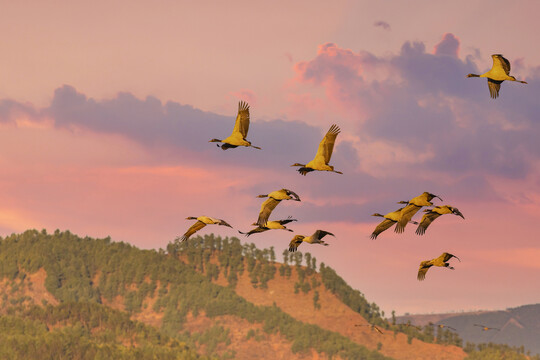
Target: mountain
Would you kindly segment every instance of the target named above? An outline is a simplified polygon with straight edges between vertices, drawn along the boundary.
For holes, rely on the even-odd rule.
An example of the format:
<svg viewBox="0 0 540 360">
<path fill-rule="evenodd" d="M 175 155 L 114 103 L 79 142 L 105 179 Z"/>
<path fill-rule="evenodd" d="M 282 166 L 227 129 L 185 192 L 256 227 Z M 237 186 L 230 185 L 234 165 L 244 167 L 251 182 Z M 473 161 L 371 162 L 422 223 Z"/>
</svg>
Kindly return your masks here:
<svg viewBox="0 0 540 360">
<path fill-rule="evenodd" d="M 317 261 L 308 253 L 284 253 L 284 263 L 276 262 L 273 248 L 260 250 L 253 244 L 242 244 L 237 238 L 223 239 L 211 235 L 193 238 L 186 242 L 169 244 L 166 250 L 141 250 L 128 244 L 104 239 L 81 238 L 67 231 L 48 234 L 44 231 L 29 230 L 0 240 L 0 358 L 18 359 L 39 358 L 64 359 L 134 358 L 187 359 L 323 359 L 464 359 L 467 355 L 461 347 L 461 339 L 447 329 L 437 331 L 430 326 L 420 330 L 402 325 L 392 325 L 383 319 L 377 304 L 368 302 L 361 292 L 350 287 L 334 270 L 322 263 L 317 267 Z"/>
<path fill-rule="evenodd" d="M 405 322 L 409 321 L 417 325 L 424 325 L 430 322 L 437 324 L 445 324 L 454 327 L 464 342 L 479 343 L 490 343 L 505 344 L 516 347 L 524 347 L 525 350 L 535 354 L 540 354 L 540 304 L 534 304 L 498 311 L 482 311 L 459 313 L 436 314 L 420 315 L 411 315 L 399 317 L 396 320 Z M 501 329 L 484 331 L 479 327 L 473 325 L 478 324 L 493 328 Z"/>
</svg>

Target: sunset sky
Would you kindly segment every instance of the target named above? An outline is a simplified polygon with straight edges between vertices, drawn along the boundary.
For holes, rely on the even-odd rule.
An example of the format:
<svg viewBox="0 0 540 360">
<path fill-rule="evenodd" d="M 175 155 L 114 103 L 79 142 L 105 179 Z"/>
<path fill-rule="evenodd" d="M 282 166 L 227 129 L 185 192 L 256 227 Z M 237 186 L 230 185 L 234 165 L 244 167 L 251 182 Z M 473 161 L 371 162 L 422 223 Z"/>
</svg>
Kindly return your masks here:
<svg viewBox="0 0 540 360">
<path fill-rule="evenodd" d="M 306 236 L 319 228 L 334 233 L 329 247 L 303 245 L 299 248 L 338 271 L 346 281 L 389 314 L 394 309 L 397 314 L 505 308 L 540 302 L 540 102 L 540 51 L 538 45 L 540 1 L 505 2 L 493 0 L 440 2 L 426 1 L 202 1 L 96 1 L 0 2 L 0 236 L 29 229 L 68 230 L 81 236 L 106 237 L 145 248 L 163 248 L 192 224 L 186 217 L 204 215 L 224 219 L 243 232 L 257 219 L 262 200 L 255 197 L 285 187 L 299 194 L 303 202 L 282 202 L 272 214 L 272 219 L 297 218 L 289 227 Z M 408 200 L 426 191 L 432 192 L 462 212 L 466 220 L 448 214 L 436 220 L 423 236 L 417 236 L 410 224 L 402 236 L 387 230 L 374 242 L 368 237 L 381 219 L 369 215 L 397 210 L 399 200 Z M 316 172 L 301 177 L 290 164 L 311 160 L 324 133 L 335 123 L 341 127 L 331 163 L 344 174 Z M 264 150 L 241 148 L 223 151 L 207 140 L 227 137 L 233 129 L 239 99 L 250 103 L 252 124 L 247 139 Z M 512 64 L 511 74 L 529 84 L 504 82 L 497 100 L 490 99 L 486 79 L 466 78 L 467 73 L 483 73 L 491 67 L 493 53 L 503 54 Z M 424 282 L 415 280 L 419 262 L 436 257 L 446 250 L 462 259 L 451 261 L 457 270 L 430 269 Z M 262 248 L 273 246 L 280 255 L 294 234 L 275 230 L 248 238 Z M 198 232 L 238 237 L 236 230 L 212 225 Z"/>
</svg>

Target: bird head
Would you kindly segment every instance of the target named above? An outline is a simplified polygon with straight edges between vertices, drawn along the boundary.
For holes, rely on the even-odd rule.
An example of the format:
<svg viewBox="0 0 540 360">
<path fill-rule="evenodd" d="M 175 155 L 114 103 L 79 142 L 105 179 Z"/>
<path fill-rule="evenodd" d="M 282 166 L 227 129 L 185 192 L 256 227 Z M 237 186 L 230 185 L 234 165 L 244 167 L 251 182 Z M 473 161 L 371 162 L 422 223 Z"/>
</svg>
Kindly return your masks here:
<svg viewBox="0 0 540 360">
<path fill-rule="evenodd" d="M 479 77 L 479 75 L 473 74 L 471 73 L 466 76 L 467 77 L 469 78 L 470 77 Z"/>
<path fill-rule="evenodd" d="M 396 203 L 400 204 L 409 204 L 409 202 L 407 201 L 400 201 Z"/>
<path fill-rule="evenodd" d="M 291 166 L 291 167 L 296 166 L 306 167 L 305 166 L 305 164 L 296 163 L 292 165 Z"/>
<path fill-rule="evenodd" d="M 194 217 L 188 217 L 185 219 L 190 220 L 195 220 L 198 218 Z"/>
<path fill-rule="evenodd" d="M 264 195 L 260 195 L 256 196 L 258 198 L 263 198 L 268 197 L 268 194 Z"/>
<path fill-rule="evenodd" d="M 385 216 L 379 213 L 375 213 L 370 216 L 384 217 Z"/>
<path fill-rule="evenodd" d="M 208 142 L 222 142 L 222 140 L 218 139 L 212 139 Z"/>
</svg>

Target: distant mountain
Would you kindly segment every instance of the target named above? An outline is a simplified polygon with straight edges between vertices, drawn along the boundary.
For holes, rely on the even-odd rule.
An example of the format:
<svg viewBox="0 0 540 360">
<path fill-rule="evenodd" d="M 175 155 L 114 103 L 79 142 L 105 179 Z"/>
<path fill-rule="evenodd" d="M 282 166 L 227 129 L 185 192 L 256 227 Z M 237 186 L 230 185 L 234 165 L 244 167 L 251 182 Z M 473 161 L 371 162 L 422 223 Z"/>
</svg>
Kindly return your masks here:
<svg viewBox="0 0 540 360">
<path fill-rule="evenodd" d="M 444 324 L 454 327 L 464 342 L 479 343 L 492 343 L 505 344 L 517 347 L 523 346 L 525 350 L 535 354 L 540 354 L 540 304 L 534 304 L 498 311 L 485 311 L 458 313 L 415 315 L 410 315 L 397 317 L 398 322 L 410 322 L 417 325 L 424 325 L 430 322 L 437 324 Z M 493 330 L 483 331 L 481 327 L 474 326 L 474 324 L 479 324 L 494 328 L 498 328 L 501 331 Z"/>
</svg>

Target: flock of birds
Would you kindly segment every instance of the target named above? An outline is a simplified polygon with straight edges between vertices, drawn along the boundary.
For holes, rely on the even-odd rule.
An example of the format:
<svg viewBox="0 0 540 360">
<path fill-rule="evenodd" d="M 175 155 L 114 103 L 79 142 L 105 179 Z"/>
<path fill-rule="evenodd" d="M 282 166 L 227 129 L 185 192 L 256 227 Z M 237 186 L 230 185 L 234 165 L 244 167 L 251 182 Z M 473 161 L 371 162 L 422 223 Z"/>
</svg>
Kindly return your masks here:
<svg viewBox="0 0 540 360">
<path fill-rule="evenodd" d="M 381 233 L 395 225 L 395 233 L 403 233 L 408 223 L 417 224 L 416 235 L 424 235 L 431 223 L 441 216 L 447 214 L 452 214 L 464 218 L 463 214 L 455 207 L 448 205 L 434 206 L 432 200 L 436 198 L 442 201 L 440 197 L 429 192 L 425 192 L 407 201 L 398 201 L 404 206 L 392 212 L 382 215 L 378 213 L 372 215 L 385 219 L 377 225 L 371 235 L 371 239 L 376 239 Z M 238 231 L 246 236 L 271 230 L 278 229 L 293 232 L 284 225 L 297 220 L 290 217 L 283 220 L 269 220 L 272 211 L 284 200 L 301 201 L 299 196 L 294 192 L 285 188 L 256 197 L 267 198 L 262 204 L 257 221 L 252 224 L 255 228 L 247 232 Z M 333 123 L 320 143 L 314 159 L 305 164 L 297 163 L 290 166 L 299 167 L 297 171 L 304 176 L 313 171 L 326 171 L 342 174 L 329 164 L 333 152 L 335 141 L 341 129 Z M 208 142 L 217 142 L 223 145 L 216 145 L 224 150 L 241 146 L 262 149 L 253 145 L 246 139 L 249 130 L 250 120 L 249 106 L 245 101 L 240 101 L 234 127 L 231 135 L 224 139 L 213 139 Z M 491 98 L 496 99 L 499 95 L 501 83 L 506 80 L 527 83 L 510 76 L 510 62 L 499 54 L 492 55 L 493 65 L 489 71 L 481 75 L 470 74 L 466 77 L 482 77 L 487 79 Z M 462 261 L 456 256 L 445 251 L 439 257 L 429 260 L 421 261 L 418 272 L 417 279 L 424 280 L 427 272 L 433 266 L 455 270 L 448 262 L 452 257 Z M 185 218 L 189 220 L 198 220 L 177 240 L 186 241 L 192 235 L 207 225 L 220 225 L 232 228 L 225 220 L 205 216 Z M 295 235 L 289 244 L 289 252 L 295 252 L 302 243 L 329 245 L 322 239 L 327 235 L 335 236 L 330 232 L 318 229 L 311 236 Z M 424 214 L 419 222 L 412 220 L 413 216 L 424 207 Z M 485 331 L 498 329 L 476 324 Z M 380 331 L 374 325 L 368 324 L 375 330 Z M 444 325 L 438 325 L 442 327 L 449 327 Z"/>
<path fill-rule="evenodd" d="M 365 326 L 369 327 L 374 331 L 383 334 L 382 330 L 375 325 L 373 324 L 355 324 L 356 327 L 361 327 Z M 480 327 L 482 331 L 488 331 L 492 330 L 499 331 L 501 330 L 498 328 L 489 327 L 484 325 L 478 324 L 473 324 L 474 326 L 479 327 Z M 432 324 L 435 326 L 441 329 L 447 328 L 453 331 L 457 331 L 456 329 L 450 326 L 443 324 Z M 421 327 L 413 325 L 409 322 L 401 324 L 398 325 L 403 325 L 407 327 L 413 327 L 420 331 Z"/>
</svg>

